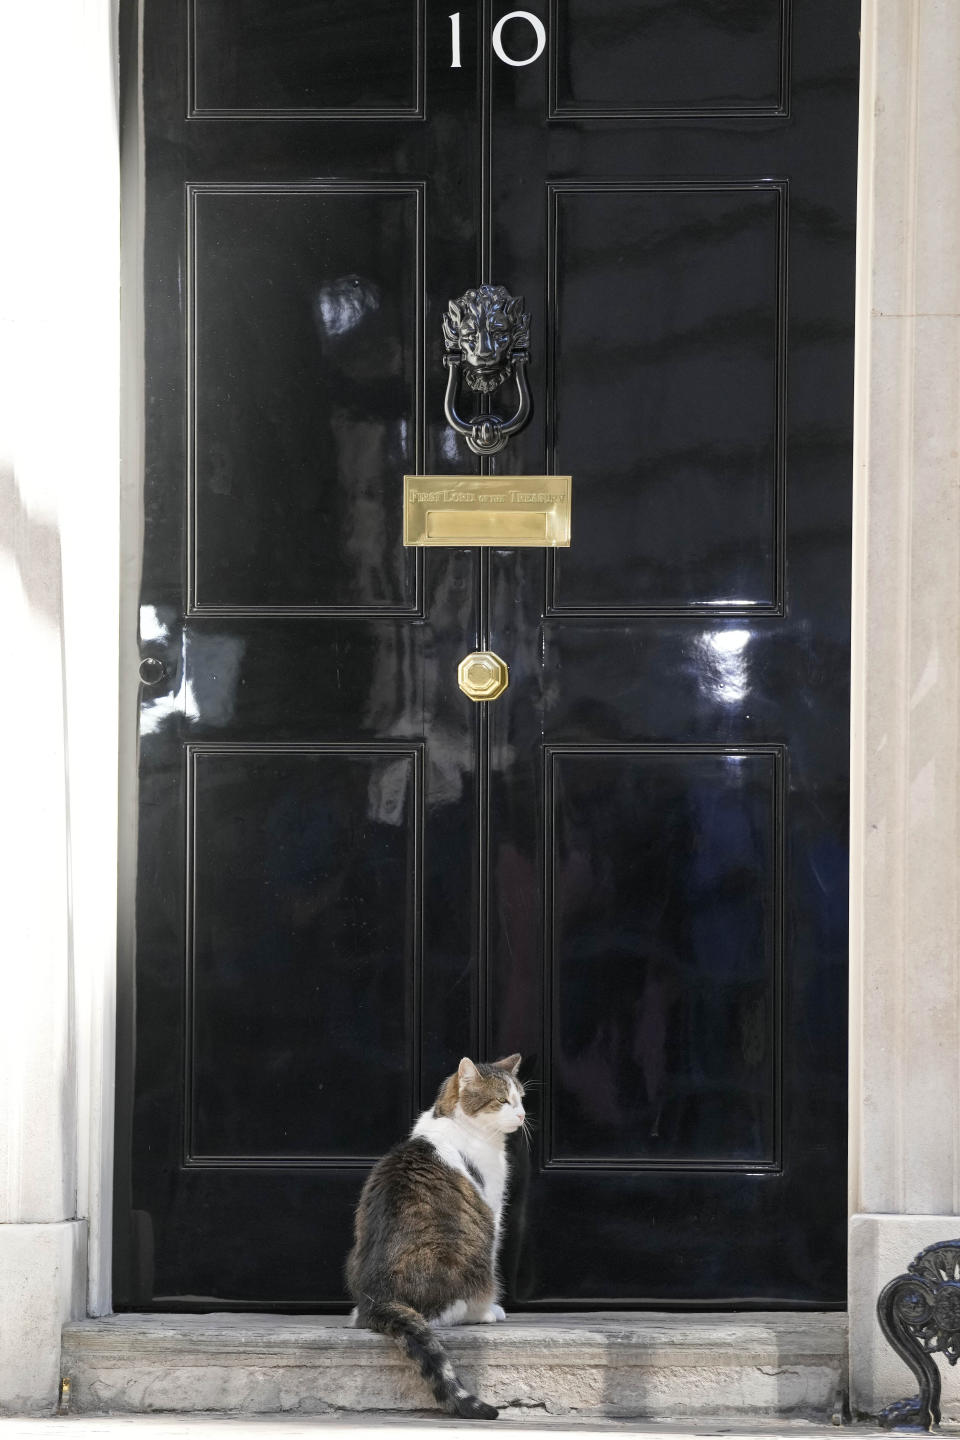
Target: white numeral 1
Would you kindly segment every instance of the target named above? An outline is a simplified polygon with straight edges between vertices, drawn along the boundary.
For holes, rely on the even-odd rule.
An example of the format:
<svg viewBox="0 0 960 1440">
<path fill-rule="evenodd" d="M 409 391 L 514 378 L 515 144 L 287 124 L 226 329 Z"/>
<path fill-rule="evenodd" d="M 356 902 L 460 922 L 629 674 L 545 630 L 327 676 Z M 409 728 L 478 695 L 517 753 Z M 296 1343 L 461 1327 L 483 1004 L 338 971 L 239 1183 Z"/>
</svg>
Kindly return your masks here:
<svg viewBox="0 0 960 1440">
<path fill-rule="evenodd" d="M 460 12 L 456 12 L 449 15 L 451 23 L 451 43 L 452 51 L 451 68 L 461 68 L 460 23 Z"/>
</svg>

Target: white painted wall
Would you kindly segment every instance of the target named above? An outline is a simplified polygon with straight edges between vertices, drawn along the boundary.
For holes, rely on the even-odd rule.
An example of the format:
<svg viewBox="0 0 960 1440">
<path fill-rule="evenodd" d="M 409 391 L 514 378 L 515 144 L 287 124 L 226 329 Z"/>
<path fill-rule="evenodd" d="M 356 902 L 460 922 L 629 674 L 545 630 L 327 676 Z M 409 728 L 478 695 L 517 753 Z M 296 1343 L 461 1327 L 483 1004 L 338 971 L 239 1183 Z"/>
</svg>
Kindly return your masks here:
<svg viewBox="0 0 960 1440">
<path fill-rule="evenodd" d="M 851 1223 L 850 1317 L 853 1406 L 868 1413 L 917 1390 L 913 1378 L 882 1340 L 873 1309 L 880 1286 L 904 1268 L 922 1246 L 960 1234 L 960 732 L 960 7 L 955 0 L 864 0 L 856 500 L 852 837 Z M 949 1414 L 960 1416 L 960 1390 L 950 1371 L 944 1388 Z"/>
<path fill-rule="evenodd" d="M 119 236 L 115 16 L 112 0 L 52 0 L 0 7 L 0 175 L 5 202 L 0 227 L 0 613 L 3 617 L 3 702 L 0 706 L 0 902 L 4 948 L 0 964 L 0 1409 L 49 1410 L 56 1400 L 60 1322 L 84 1304 L 86 1219 L 93 1216 L 94 1302 L 102 1298 L 101 1216 L 110 1164 L 110 1126 L 101 1119 L 101 1096 L 112 1100 L 112 994 L 115 966 L 117 737 Z"/>
</svg>

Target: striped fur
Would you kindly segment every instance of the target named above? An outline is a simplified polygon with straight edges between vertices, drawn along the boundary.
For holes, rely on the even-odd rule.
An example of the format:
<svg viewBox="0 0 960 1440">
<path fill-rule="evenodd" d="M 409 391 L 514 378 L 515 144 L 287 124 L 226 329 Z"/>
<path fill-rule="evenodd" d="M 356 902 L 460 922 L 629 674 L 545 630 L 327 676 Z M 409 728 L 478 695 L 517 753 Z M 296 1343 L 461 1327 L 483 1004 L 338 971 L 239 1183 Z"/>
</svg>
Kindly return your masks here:
<svg viewBox="0 0 960 1440">
<path fill-rule="evenodd" d="M 504 1316 L 497 1299 L 495 1260 L 506 1168 L 504 1145 L 506 1135 L 523 1123 L 522 1088 L 516 1078 L 519 1055 L 493 1065 L 475 1065 L 467 1059 L 441 1086 L 435 1105 L 420 1117 L 412 1135 L 377 1163 L 363 1187 L 355 1218 L 355 1243 L 346 1263 L 347 1283 L 356 1304 L 356 1324 L 390 1336 L 419 1369 L 439 1404 L 448 1412 L 464 1418 L 494 1419 L 498 1411 L 466 1390 L 432 1324 L 491 1322 Z"/>
</svg>

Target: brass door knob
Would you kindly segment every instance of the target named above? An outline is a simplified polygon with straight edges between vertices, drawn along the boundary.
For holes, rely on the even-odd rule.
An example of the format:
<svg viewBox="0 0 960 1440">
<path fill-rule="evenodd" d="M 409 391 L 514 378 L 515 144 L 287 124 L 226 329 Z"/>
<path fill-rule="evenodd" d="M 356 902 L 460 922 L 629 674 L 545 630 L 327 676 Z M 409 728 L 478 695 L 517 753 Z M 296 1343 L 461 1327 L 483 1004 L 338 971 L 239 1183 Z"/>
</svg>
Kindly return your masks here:
<svg viewBox="0 0 960 1440">
<path fill-rule="evenodd" d="M 458 666 L 458 687 L 474 702 L 495 700 L 505 691 L 509 682 L 509 672 L 506 662 L 492 651 L 475 651 L 465 656 Z"/>
</svg>

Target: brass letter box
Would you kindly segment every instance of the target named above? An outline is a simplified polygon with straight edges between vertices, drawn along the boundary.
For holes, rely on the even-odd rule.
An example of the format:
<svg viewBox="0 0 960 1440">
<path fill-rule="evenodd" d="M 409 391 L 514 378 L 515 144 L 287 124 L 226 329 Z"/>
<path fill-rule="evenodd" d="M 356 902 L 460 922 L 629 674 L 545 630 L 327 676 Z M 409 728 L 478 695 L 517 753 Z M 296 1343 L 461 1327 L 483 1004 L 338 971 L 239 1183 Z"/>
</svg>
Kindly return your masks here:
<svg viewBox="0 0 960 1440">
<path fill-rule="evenodd" d="M 469 477 L 436 475 L 426 476 L 404 476 L 404 546 L 569 547 L 571 531 L 571 476 L 519 476 Z"/>
</svg>

